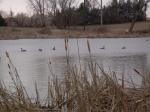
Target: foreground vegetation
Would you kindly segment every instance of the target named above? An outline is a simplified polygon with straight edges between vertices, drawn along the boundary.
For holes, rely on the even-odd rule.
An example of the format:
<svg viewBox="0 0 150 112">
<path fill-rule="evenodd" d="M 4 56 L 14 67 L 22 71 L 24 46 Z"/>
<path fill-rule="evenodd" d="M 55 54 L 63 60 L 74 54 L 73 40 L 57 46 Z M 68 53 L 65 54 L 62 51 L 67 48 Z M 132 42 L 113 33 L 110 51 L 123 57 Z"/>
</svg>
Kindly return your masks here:
<svg viewBox="0 0 150 112">
<path fill-rule="evenodd" d="M 125 88 L 124 83 L 126 82 L 122 78 L 122 84 L 118 83 L 118 80 L 116 76 L 115 72 L 110 73 L 106 73 L 97 63 L 92 61 L 92 57 L 89 40 L 87 43 L 88 48 L 89 52 L 91 59 L 88 70 L 83 68 L 80 63 L 78 66 L 74 66 L 70 65 L 69 60 L 68 45 L 68 41 L 66 38 L 65 42 L 66 56 L 67 68 L 67 72 L 63 79 L 59 80 L 59 78 L 54 74 L 51 66 L 51 62 L 49 62 L 49 66 L 51 77 L 49 77 L 47 91 L 47 97 L 45 102 L 41 103 L 37 84 L 35 82 L 35 87 L 36 99 L 31 99 L 28 94 L 19 77 L 17 70 L 11 61 L 9 54 L 6 51 L 6 55 L 8 59 L 8 63 L 9 73 L 11 78 L 13 82 L 12 88 L 7 88 L 3 82 L 0 83 L 0 112 L 150 112 L 150 78 L 149 76 L 145 78 L 138 70 L 133 70 L 143 78 L 143 84 L 140 88 L 136 88 L 133 82 L 131 88 Z M 80 55 L 79 60 L 80 62 Z"/>
</svg>

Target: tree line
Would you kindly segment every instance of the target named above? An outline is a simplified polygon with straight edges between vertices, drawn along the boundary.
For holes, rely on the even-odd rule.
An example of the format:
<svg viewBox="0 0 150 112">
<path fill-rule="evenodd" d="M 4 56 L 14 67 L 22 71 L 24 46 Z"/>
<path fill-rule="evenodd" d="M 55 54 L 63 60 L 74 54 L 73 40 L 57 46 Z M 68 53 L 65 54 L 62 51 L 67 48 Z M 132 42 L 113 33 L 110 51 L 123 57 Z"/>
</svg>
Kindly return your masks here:
<svg viewBox="0 0 150 112">
<path fill-rule="evenodd" d="M 141 5 L 145 3 L 140 0 L 139 1 L 135 0 L 134 1 L 128 0 L 127 1 L 123 0 L 117 1 L 118 0 L 113 0 L 108 6 L 104 6 L 103 9 L 102 9 L 98 6 L 93 7 L 91 3 L 88 0 L 85 6 L 82 2 L 78 8 L 73 7 L 71 8 L 67 8 L 63 11 L 58 10 L 54 16 L 53 19 L 53 24 L 54 24 L 59 27 L 63 27 L 75 25 L 91 25 L 100 24 L 101 22 L 101 9 L 103 13 L 103 24 L 113 24 L 120 23 L 131 22 L 134 18 L 139 9 L 140 9 Z M 145 21 L 146 19 L 146 10 L 141 10 L 141 11 L 137 16 L 136 22 L 137 21 Z M 141 3 L 142 2 L 142 4 Z"/>
<path fill-rule="evenodd" d="M 70 26 L 87 25 L 97 25 L 101 23 L 101 17 L 103 20 L 103 24 L 112 24 L 129 22 L 136 21 L 142 21 L 146 20 L 146 15 L 147 5 L 149 1 L 141 0 L 111 0 L 110 3 L 101 7 L 101 0 L 86 0 L 78 5 L 78 1 L 76 0 L 28 0 L 28 5 L 33 11 L 34 12 L 32 16 L 27 16 L 27 14 L 22 13 L 15 15 L 11 11 L 8 17 L 4 19 L 1 15 L 0 18 L 0 25 L 10 25 L 8 26 L 15 25 L 21 27 L 36 27 L 55 26 L 59 28 L 66 28 Z"/>
</svg>

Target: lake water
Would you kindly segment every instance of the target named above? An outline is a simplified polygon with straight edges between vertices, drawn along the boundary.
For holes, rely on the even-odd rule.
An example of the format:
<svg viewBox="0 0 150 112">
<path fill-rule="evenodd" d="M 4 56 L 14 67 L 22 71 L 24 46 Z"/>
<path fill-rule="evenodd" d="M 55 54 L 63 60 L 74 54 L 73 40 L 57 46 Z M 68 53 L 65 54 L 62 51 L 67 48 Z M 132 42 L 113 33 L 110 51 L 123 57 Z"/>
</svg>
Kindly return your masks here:
<svg viewBox="0 0 150 112">
<path fill-rule="evenodd" d="M 64 39 L 22 39 L 20 40 L 0 40 L 0 80 L 3 80 L 6 84 L 11 84 L 10 77 L 8 72 L 7 61 L 5 54 L 6 51 L 8 51 L 10 55 L 11 59 L 13 63 L 16 67 L 23 83 L 27 89 L 27 90 L 32 96 L 34 89 L 34 82 L 36 81 L 38 85 L 39 91 L 46 92 L 47 86 L 48 76 L 51 76 L 48 65 L 50 58 L 53 70 L 57 75 L 62 77 L 66 71 L 66 54 L 64 46 Z M 150 38 L 127 38 L 125 39 L 122 38 L 118 39 L 88 39 L 90 43 L 92 55 L 92 59 L 98 63 L 107 71 L 115 71 L 120 80 L 123 73 L 127 81 L 133 80 L 136 85 L 141 85 L 142 81 L 141 77 L 137 75 L 133 69 L 137 69 L 141 74 L 146 74 L 147 71 L 150 64 Z M 87 46 L 87 39 L 78 39 L 80 57 L 82 65 L 86 66 L 90 60 L 88 51 Z M 69 48 L 70 62 L 72 66 L 78 64 L 79 60 L 78 53 L 77 39 L 69 39 Z M 21 52 L 21 48 L 27 50 L 27 52 Z M 43 49 L 42 53 L 37 49 Z M 52 50 L 55 45 L 56 50 Z"/>
</svg>

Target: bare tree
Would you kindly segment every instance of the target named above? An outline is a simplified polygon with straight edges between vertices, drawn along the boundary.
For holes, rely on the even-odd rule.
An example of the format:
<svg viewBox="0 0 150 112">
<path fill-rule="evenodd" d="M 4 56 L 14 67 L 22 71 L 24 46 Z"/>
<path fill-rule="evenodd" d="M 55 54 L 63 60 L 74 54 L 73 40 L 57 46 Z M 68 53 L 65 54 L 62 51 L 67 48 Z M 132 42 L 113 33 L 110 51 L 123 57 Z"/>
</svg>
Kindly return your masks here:
<svg viewBox="0 0 150 112">
<path fill-rule="evenodd" d="M 75 2 L 77 0 L 28 0 L 29 4 L 31 8 L 35 13 L 37 16 L 38 18 L 38 15 L 41 21 L 41 25 L 44 26 L 46 25 L 46 20 L 48 20 L 47 17 L 54 16 L 52 17 L 56 16 L 56 12 L 59 11 L 61 14 L 60 20 L 61 20 L 64 25 L 65 23 L 64 24 L 65 20 L 64 20 L 66 15 L 65 10 L 71 8 Z"/>
<path fill-rule="evenodd" d="M 133 31 L 133 29 L 137 20 L 138 15 L 139 15 L 144 11 L 146 14 L 148 4 L 150 1 L 150 0 L 142 0 L 144 1 L 140 0 L 138 2 L 138 3 L 140 7 L 139 6 L 139 10 L 137 10 L 134 17 L 130 26 L 129 31 L 131 34 Z M 145 2 L 143 3 L 140 2 Z"/>
<path fill-rule="evenodd" d="M 45 20 L 46 6 L 46 0 L 28 0 L 29 2 L 29 4 L 33 10 L 37 15 L 39 15 L 41 21 L 41 25 L 44 26 L 45 26 Z"/>
<path fill-rule="evenodd" d="M 56 12 L 58 8 L 57 7 L 57 0 L 47 0 L 46 3 L 47 8 L 47 12 L 50 13 L 55 16 Z"/>
<path fill-rule="evenodd" d="M 101 0 L 101 25 L 103 25 L 103 0 Z"/>
<path fill-rule="evenodd" d="M 61 26 L 64 26 L 60 28 L 67 28 L 65 27 L 70 26 L 72 19 L 72 12 L 71 14 L 72 8 L 75 4 L 76 0 L 57 0 L 57 5 L 60 13 L 59 13 L 57 18 L 59 18 L 59 24 L 60 22 L 59 28 L 61 24 Z"/>
<path fill-rule="evenodd" d="M 97 7 L 98 5 L 97 6 L 98 0 L 88 0 L 90 4 L 91 9 L 93 9 Z"/>
<path fill-rule="evenodd" d="M 75 4 L 76 0 L 68 0 L 68 7 L 70 8 Z"/>
<path fill-rule="evenodd" d="M 64 11 L 65 9 L 70 8 L 75 4 L 76 0 L 57 0 L 58 7 L 60 8 L 60 11 Z"/>
<path fill-rule="evenodd" d="M 18 13 L 15 17 L 15 18 L 17 25 L 17 26 L 22 27 L 27 27 L 31 26 L 31 20 L 29 16 L 27 14 L 23 13 Z"/>
<path fill-rule="evenodd" d="M 58 0 L 58 4 L 61 12 L 63 12 L 68 6 L 68 1 L 70 0 Z"/>
<path fill-rule="evenodd" d="M 89 0 L 91 8 L 92 9 L 98 7 L 96 8 L 100 9 L 100 13 L 99 11 L 100 15 L 100 22 L 102 26 L 103 24 L 103 0 Z"/>
</svg>

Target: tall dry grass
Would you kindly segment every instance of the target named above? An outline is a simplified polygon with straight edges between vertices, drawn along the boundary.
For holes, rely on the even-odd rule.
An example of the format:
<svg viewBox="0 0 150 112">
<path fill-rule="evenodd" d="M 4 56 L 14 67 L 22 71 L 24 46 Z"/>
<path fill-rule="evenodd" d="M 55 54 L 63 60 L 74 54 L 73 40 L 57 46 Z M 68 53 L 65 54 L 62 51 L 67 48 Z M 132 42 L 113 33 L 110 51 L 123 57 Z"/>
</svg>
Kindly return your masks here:
<svg viewBox="0 0 150 112">
<path fill-rule="evenodd" d="M 9 73 L 11 78 L 13 82 L 13 89 L 8 89 L 2 81 L 0 84 L 0 112 L 150 112 L 150 82 L 149 77 L 146 78 L 136 70 L 133 70 L 143 78 L 143 86 L 140 88 L 136 88 L 134 85 L 133 88 L 128 89 L 123 86 L 119 84 L 115 73 L 113 72 L 109 74 L 105 72 L 103 68 L 92 60 L 92 52 L 90 48 L 90 42 L 87 40 L 87 44 L 91 60 L 89 64 L 89 69 L 84 69 L 84 67 L 80 65 L 76 65 L 74 66 L 70 65 L 69 60 L 69 53 L 68 48 L 69 44 L 68 39 L 65 39 L 66 58 L 67 64 L 67 72 L 63 79 L 61 80 L 58 79 L 57 74 L 54 73 L 51 65 L 51 61 L 49 61 L 49 68 L 51 75 L 48 79 L 47 95 L 46 102 L 43 104 L 40 103 L 40 98 L 37 84 L 35 83 L 35 89 L 36 97 L 35 101 L 31 100 L 22 83 L 18 74 L 17 70 L 11 61 L 9 54 L 6 51 L 6 55 L 8 59 L 9 65 L 8 63 Z M 78 50 L 78 55 L 80 53 L 79 48 Z M 80 54 L 79 58 L 80 60 Z M 78 40 L 77 43 L 78 45 Z"/>
</svg>

